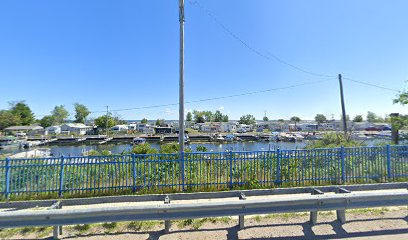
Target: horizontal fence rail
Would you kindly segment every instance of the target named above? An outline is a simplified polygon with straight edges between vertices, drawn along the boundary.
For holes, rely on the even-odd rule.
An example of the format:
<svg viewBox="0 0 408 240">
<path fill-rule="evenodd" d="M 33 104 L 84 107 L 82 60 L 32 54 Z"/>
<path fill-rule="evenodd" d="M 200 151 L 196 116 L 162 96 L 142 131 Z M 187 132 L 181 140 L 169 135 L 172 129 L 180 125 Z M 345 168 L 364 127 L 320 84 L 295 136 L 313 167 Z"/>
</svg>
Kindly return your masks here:
<svg viewBox="0 0 408 240">
<path fill-rule="evenodd" d="M 134 193 L 144 193 L 186 191 L 203 191 L 252 188 L 293 187 L 300 186 L 319 185 L 396 182 L 408 180 L 408 146 L 396 146 L 342 148 L 320 149 L 259 151 L 247 152 L 201 152 L 178 154 L 136 154 L 101 156 L 61 157 L 22 159 L 8 159 L 0 160 L 0 196 L 7 199 L 34 196 L 49 197 L 103 195 Z"/>
<path fill-rule="evenodd" d="M 212 202 L 206 203 L 161 204 L 141 206 L 116 206 L 92 208 L 66 209 L 68 210 L 51 208 L 44 210 L 35 210 L 11 211 L 2 213 L 0 217 L 0 227 L 12 227 L 39 226 L 55 226 L 107 222 L 157 220 L 190 219 L 195 218 L 214 217 L 276 213 L 341 210 L 357 208 L 363 208 L 389 206 L 402 206 L 408 204 L 408 192 L 365 192 L 363 193 L 342 193 L 331 195 L 310 195 L 295 199 L 291 197 L 272 199 L 236 201 Z"/>
</svg>

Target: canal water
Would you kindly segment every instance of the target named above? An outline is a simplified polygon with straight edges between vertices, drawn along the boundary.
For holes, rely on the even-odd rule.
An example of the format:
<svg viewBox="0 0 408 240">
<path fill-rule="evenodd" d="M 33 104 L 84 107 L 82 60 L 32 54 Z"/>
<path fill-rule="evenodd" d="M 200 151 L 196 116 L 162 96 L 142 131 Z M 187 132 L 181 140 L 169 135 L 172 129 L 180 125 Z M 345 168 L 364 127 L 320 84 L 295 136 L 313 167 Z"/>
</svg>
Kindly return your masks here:
<svg viewBox="0 0 408 240">
<path fill-rule="evenodd" d="M 192 149 L 190 150 L 195 151 L 197 146 L 205 146 L 210 151 L 217 152 L 221 152 L 229 150 L 236 151 L 252 151 L 275 150 L 278 148 L 283 149 L 303 149 L 308 143 L 308 141 L 296 142 L 268 142 L 262 141 L 260 142 L 247 142 L 225 143 L 209 143 L 205 142 L 201 143 L 192 143 L 186 147 Z M 95 150 L 99 151 L 106 150 L 110 151 L 114 154 L 119 154 L 132 151 L 133 145 L 128 143 L 119 143 L 117 144 L 89 145 L 90 144 L 74 145 L 56 145 L 44 146 L 41 148 L 49 148 L 53 156 L 81 156 L 84 151 Z M 26 150 L 23 149 L 14 148 L 16 149 L 0 150 L 0 154 L 13 154 L 24 151 Z M 384 140 L 372 141 L 364 143 L 367 145 L 372 146 L 378 145 L 379 143 L 384 144 Z M 159 150 L 160 144 L 158 143 L 149 143 L 153 147 Z"/>
</svg>

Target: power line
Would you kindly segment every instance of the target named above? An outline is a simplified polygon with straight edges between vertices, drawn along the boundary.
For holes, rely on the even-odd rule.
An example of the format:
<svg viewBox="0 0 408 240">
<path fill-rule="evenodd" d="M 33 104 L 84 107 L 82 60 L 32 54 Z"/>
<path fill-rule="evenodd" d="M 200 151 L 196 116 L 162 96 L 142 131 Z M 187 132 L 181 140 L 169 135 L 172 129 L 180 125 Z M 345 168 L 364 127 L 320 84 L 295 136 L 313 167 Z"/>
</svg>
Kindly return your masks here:
<svg viewBox="0 0 408 240">
<path fill-rule="evenodd" d="M 190 0 L 190 4 L 195 5 L 197 6 L 207 14 L 216 24 L 220 26 L 222 30 L 239 42 L 245 47 L 257 55 L 261 57 L 270 61 L 274 60 L 282 64 L 286 65 L 298 71 L 311 75 L 319 77 L 335 77 L 337 76 L 312 72 L 285 61 L 276 55 L 266 50 L 266 54 L 265 54 L 253 47 L 228 28 L 227 26 L 220 21 L 215 16 L 209 9 L 205 7 L 197 0 L 194 1 Z"/>
<path fill-rule="evenodd" d="M 361 81 L 354 79 L 346 77 L 343 77 L 343 79 L 353 82 L 358 83 L 360 84 L 369 86 L 374 87 L 385 90 L 396 92 L 400 92 L 400 91 L 395 89 L 389 88 L 374 84 L 366 82 Z"/>
<path fill-rule="evenodd" d="M 217 100 L 222 99 L 238 97 L 263 93 L 294 88 L 302 86 L 316 84 L 331 81 L 335 79 L 336 78 L 329 78 L 331 79 L 327 79 L 311 82 L 305 82 L 297 84 L 295 84 L 283 87 L 274 88 L 256 91 L 254 91 L 242 93 L 224 96 L 202 99 L 189 101 L 184 102 L 187 104 Z M 174 106 L 178 105 L 178 103 L 169 103 L 171 104 L 154 105 L 148 106 L 136 107 L 120 109 L 110 110 L 110 112 L 114 112 L 129 111 L 134 110 L 147 109 L 163 107 Z M 100 113 L 105 111 L 94 111 L 90 113 Z"/>
</svg>

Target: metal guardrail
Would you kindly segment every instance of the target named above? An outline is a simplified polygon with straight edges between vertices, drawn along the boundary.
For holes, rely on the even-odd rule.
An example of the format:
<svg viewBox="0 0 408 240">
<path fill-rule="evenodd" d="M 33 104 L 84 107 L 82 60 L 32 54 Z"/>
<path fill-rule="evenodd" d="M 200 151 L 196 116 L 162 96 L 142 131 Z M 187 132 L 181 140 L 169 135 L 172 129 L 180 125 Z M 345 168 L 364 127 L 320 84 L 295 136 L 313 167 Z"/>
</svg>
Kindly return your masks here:
<svg viewBox="0 0 408 240">
<path fill-rule="evenodd" d="M 160 196 L 163 204 L 140 206 L 114 206 L 94 208 L 85 207 L 81 209 L 59 209 L 64 202 L 54 203 L 50 208 L 43 210 L 34 210 L 8 211 L 0 213 L 0 228 L 11 227 L 40 226 L 54 226 L 54 238 L 58 237 L 62 225 L 67 225 L 106 222 L 158 220 L 165 220 L 165 231 L 168 232 L 170 227 L 170 220 L 229 216 L 239 216 L 239 225 L 244 228 L 244 215 L 311 211 L 311 223 L 317 223 L 317 211 L 325 211 L 336 210 L 338 221 L 346 222 L 345 209 L 408 205 L 408 191 L 398 192 L 351 192 L 350 188 L 358 191 L 402 188 L 407 190 L 408 182 L 399 184 L 375 184 L 365 188 L 361 185 L 353 186 L 331 186 L 316 188 L 297 188 L 293 192 L 304 193 L 311 190 L 310 195 L 299 198 L 290 197 L 264 200 L 248 200 L 246 194 L 250 196 L 273 195 L 274 190 L 260 190 L 240 192 L 230 192 L 218 193 L 218 197 L 229 197 L 233 194 L 239 193 L 239 201 L 228 200 L 221 202 L 171 204 L 170 198 L 181 199 L 182 194 L 168 195 L 160 195 L 148 196 L 155 200 Z M 287 194 L 291 191 L 281 192 L 288 189 L 277 189 L 276 194 Z M 200 193 L 195 195 L 187 194 L 182 199 L 188 199 L 192 196 L 199 197 Z M 333 192 L 337 194 L 324 195 L 324 192 Z M 103 197 L 93 203 L 101 203 Z M 104 198 L 109 202 L 112 198 Z"/>
<path fill-rule="evenodd" d="M 144 191 L 158 191 L 162 192 L 224 190 L 244 187 L 249 188 L 316 185 L 337 184 L 348 184 L 405 181 L 408 177 L 408 146 L 385 146 L 383 147 L 366 147 L 296 150 L 284 150 L 241 152 L 226 152 L 186 153 L 181 156 L 177 154 L 136 154 L 101 156 L 73 157 L 61 157 L 30 159 L 8 159 L 0 161 L 0 198 L 23 197 L 42 194 L 55 196 L 78 195 L 86 196 L 102 193 L 111 192 L 117 194 Z"/>
</svg>

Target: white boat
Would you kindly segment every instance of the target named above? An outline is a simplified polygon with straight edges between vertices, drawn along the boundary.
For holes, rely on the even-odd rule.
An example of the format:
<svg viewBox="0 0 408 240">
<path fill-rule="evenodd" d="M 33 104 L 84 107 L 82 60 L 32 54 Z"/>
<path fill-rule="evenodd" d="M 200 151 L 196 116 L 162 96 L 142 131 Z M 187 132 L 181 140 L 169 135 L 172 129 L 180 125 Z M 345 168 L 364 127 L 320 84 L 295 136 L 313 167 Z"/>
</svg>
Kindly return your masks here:
<svg viewBox="0 0 408 240">
<path fill-rule="evenodd" d="M 214 141 L 219 142 L 224 142 L 225 140 L 226 139 L 219 134 L 218 134 L 214 137 Z"/>
<path fill-rule="evenodd" d="M 51 151 L 49 148 L 37 148 L 39 149 L 35 149 L 28 151 L 18 153 L 11 156 L 9 157 L 12 158 L 46 158 L 52 156 Z"/>
<path fill-rule="evenodd" d="M 142 144 L 146 142 L 146 139 L 145 138 L 137 137 L 133 139 L 133 144 L 137 144 L 136 145 Z"/>
<path fill-rule="evenodd" d="M 16 139 L 15 137 L 10 136 L 6 137 L 0 138 L 0 149 L 5 149 L 18 148 L 22 147 L 23 141 L 21 140 Z"/>
</svg>

